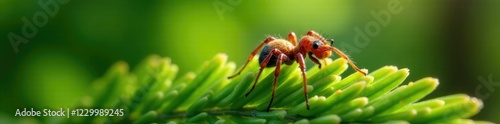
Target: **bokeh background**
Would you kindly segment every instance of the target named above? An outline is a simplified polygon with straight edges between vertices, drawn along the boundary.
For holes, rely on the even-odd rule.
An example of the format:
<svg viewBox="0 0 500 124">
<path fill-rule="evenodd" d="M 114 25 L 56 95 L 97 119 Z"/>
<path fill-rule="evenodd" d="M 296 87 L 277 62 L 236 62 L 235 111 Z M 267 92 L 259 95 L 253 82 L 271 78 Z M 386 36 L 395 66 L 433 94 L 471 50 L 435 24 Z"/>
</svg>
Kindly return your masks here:
<svg viewBox="0 0 500 124">
<path fill-rule="evenodd" d="M 123 60 L 133 66 L 148 55 L 157 54 L 170 57 L 180 68 L 180 75 L 194 70 L 217 53 L 226 53 L 231 61 L 236 62 L 240 66 L 244 63 L 249 53 L 268 36 L 284 37 L 293 30 L 299 37 L 311 29 L 336 40 L 334 45 L 348 53 L 358 66 L 372 71 L 386 65 L 395 65 L 401 68 L 409 68 L 412 72 L 405 82 L 414 81 L 424 77 L 435 77 L 440 79 L 440 87 L 427 98 L 459 93 L 483 98 L 484 109 L 472 119 L 500 122 L 500 106 L 500 26 L 500 0 L 426 0 L 373 0 L 369 1 L 323 0 L 300 1 L 296 0 L 188 0 L 178 1 L 157 0 L 149 1 L 127 0 L 71 0 L 65 4 L 60 4 L 54 17 L 48 16 L 47 24 L 37 28 L 37 34 L 18 46 L 19 52 L 15 52 L 8 37 L 9 32 L 22 36 L 22 30 L 25 23 L 21 18 L 26 17 L 29 21 L 33 21 L 33 14 L 44 11 L 37 1 L 25 0 L 0 0 L 0 96 L 0 114 L 12 118 L 17 108 L 48 108 L 71 107 L 82 95 L 87 94 L 89 83 L 103 75 L 107 68 L 116 61 Z M 356 42 L 356 27 L 366 32 L 367 25 L 373 36 L 368 36 L 369 40 L 357 40 L 362 42 Z M 378 13 L 389 12 L 393 5 L 402 11 L 398 13 L 390 13 L 390 19 L 385 16 L 374 16 L 371 12 Z M 485 79 L 491 83 L 482 83 L 481 78 Z M 377 23 L 380 27 L 372 26 Z M 348 73 L 355 72 L 349 69 Z"/>
</svg>

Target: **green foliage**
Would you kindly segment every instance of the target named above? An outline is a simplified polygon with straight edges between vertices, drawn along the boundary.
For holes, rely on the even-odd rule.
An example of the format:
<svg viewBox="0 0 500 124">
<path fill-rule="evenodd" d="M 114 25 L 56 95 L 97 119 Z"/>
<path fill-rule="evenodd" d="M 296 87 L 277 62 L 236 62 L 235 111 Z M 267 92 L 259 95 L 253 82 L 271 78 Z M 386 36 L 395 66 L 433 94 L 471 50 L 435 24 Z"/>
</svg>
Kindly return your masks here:
<svg viewBox="0 0 500 124">
<path fill-rule="evenodd" d="M 155 55 L 148 57 L 133 69 L 129 71 L 127 63 L 121 62 L 114 64 L 104 76 L 93 83 L 92 92 L 82 99 L 76 108 L 124 108 L 125 115 L 121 117 L 73 117 L 64 121 L 72 123 L 151 123 L 156 122 L 167 123 L 290 123 L 306 124 L 311 123 L 337 123 L 346 122 L 369 123 L 437 123 L 441 122 L 452 123 L 490 123 L 466 119 L 478 113 L 483 106 L 482 101 L 464 94 L 459 94 L 419 101 L 438 87 L 438 80 L 434 78 L 425 78 L 406 84 L 401 85 L 409 74 L 409 70 L 390 66 L 383 67 L 365 76 L 359 73 L 353 73 L 344 78 L 340 76 L 348 67 L 347 62 L 343 59 L 329 60 L 327 66 L 320 70 L 316 67 L 309 67 L 307 74 L 310 110 L 306 109 L 300 72 L 296 63 L 290 66 L 284 65 L 278 80 L 278 85 L 275 99 L 270 112 L 265 112 L 271 96 L 271 89 L 274 69 L 265 69 L 254 91 L 247 98 L 243 95 L 249 91 L 256 75 L 254 73 L 258 68 L 256 56 L 241 75 L 231 79 L 227 79 L 228 75 L 232 74 L 236 67 L 234 63 L 227 62 L 227 56 L 223 54 L 218 54 L 211 60 L 206 62 L 195 72 L 176 77 L 178 69 L 169 58 L 162 58 Z"/>
</svg>

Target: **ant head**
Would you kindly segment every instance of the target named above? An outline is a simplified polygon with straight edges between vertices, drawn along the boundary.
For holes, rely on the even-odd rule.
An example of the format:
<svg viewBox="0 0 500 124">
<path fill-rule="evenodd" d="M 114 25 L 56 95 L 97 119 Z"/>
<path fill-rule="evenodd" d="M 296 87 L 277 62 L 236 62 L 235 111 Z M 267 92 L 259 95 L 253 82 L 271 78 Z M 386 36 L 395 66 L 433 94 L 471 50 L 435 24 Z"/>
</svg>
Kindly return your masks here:
<svg viewBox="0 0 500 124">
<path fill-rule="evenodd" d="M 300 41 L 300 50 L 303 54 L 311 52 L 313 54 L 319 59 L 321 59 L 329 57 L 331 55 L 331 51 L 332 49 L 331 44 L 333 44 L 334 39 L 327 40 L 323 37 L 314 31 L 310 30 L 311 31 L 308 31 L 307 35 L 302 37 Z"/>
</svg>

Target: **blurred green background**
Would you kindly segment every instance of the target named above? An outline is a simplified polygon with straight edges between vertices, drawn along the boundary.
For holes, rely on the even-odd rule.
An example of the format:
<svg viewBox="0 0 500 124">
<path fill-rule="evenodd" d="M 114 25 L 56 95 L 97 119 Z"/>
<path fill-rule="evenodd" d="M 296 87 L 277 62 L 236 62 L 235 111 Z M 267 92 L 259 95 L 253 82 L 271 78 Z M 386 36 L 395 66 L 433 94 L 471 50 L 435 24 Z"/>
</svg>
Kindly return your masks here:
<svg viewBox="0 0 500 124">
<path fill-rule="evenodd" d="M 500 15 L 500 0 L 445 0 L 429 1 L 395 0 L 350 1 L 346 0 L 314 0 L 305 2 L 297 0 L 227 0 L 142 1 L 124 0 L 74 0 L 64 4 L 60 3 L 54 17 L 48 16 L 47 23 L 37 28 L 37 33 L 31 38 L 27 38 L 21 33 L 26 22 L 22 22 L 23 17 L 32 22 L 34 14 L 44 11 L 37 1 L 23 0 L 0 0 L 0 34 L 2 43 L 0 49 L 0 114 L 14 116 L 16 108 L 49 108 L 70 107 L 82 96 L 86 93 L 90 82 L 103 75 L 107 68 L 116 61 L 123 60 L 133 66 L 148 55 L 155 54 L 171 57 L 174 63 L 179 65 L 181 75 L 194 70 L 217 53 L 225 53 L 229 55 L 229 60 L 237 63 L 239 67 L 244 63 L 249 53 L 268 36 L 284 37 L 292 31 L 301 36 L 311 29 L 336 40 L 334 45 L 348 53 L 358 66 L 372 71 L 386 65 L 394 65 L 411 70 L 411 74 L 405 82 L 414 81 L 424 77 L 435 77 L 440 79 L 440 87 L 427 98 L 458 93 L 462 93 L 482 98 L 485 108 L 472 119 L 487 120 L 499 123 L 500 103 L 500 64 Z M 16 53 L 8 37 L 9 32 L 26 38 L 29 42 L 20 44 Z M 359 32 L 355 32 L 356 26 L 364 32 L 371 31 L 373 36 L 356 41 Z M 400 13 L 390 13 L 390 18 L 378 14 L 389 11 L 394 5 Z M 482 83 L 480 78 L 492 81 L 493 83 Z M 349 69 L 347 74 L 355 72 Z M 38 22 L 44 18 L 37 17 Z"/>
</svg>

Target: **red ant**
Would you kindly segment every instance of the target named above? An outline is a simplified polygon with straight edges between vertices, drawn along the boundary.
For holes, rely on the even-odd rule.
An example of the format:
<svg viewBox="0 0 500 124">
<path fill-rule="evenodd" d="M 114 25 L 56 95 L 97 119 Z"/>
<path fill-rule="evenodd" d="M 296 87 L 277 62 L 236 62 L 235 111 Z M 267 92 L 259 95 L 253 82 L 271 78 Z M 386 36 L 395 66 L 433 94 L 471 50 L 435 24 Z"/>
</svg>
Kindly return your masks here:
<svg viewBox="0 0 500 124">
<path fill-rule="evenodd" d="M 277 79 L 280 73 L 280 66 L 283 62 L 288 65 L 292 65 L 296 60 L 299 64 L 300 69 L 302 73 L 303 83 L 306 105 L 308 110 L 310 109 L 308 101 L 307 86 L 306 78 L 305 65 L 304 59 L 306 56 L 306 52 L 312 62 L 319 65 L 317 66 L 321 69 L 321 64 L 319 60 L 322 60 L 326 66 L 326 62 L 324 58 L 331 56 L 331 52 L 332 50 L 346 60 L 356 71 L 366 75 L 366 73 L 362 71 L 342 52 L 336 48 L 332 46 L 333 42 L 333 39 L 327 40 L 313 30 L 308 31 L 306 36 L 303 36 L 298 44 L 296 36 L 294 32 L 290 32 L 288 35 L 288 40 L 282 39 L 277 39 L 273 37 L 269 37 L 254 50 L 253 51 L 248 58 L 247 62 L 244 65 L 237 73 L 232 76 L 228 77 L 228 79 L 238 76 L 257 53 L 262 47 L 264 47 L 260 54 L 259 58 L 260 68 L 259 72 L 251 89 L 245 96 L 246 97 L 250 94 L 255 87 L 258 80 L 262 72 L 265 67 L 272 67 L 276 66 L 274 76 L 272 95 L 271 100 L 266 110 L 269 111 L 274 98 L 275 94 Z M 332 43 L 326 42 L 328 41 Z"/>
</svg>

